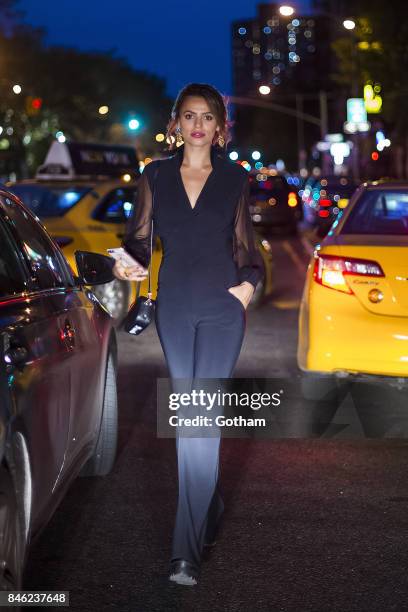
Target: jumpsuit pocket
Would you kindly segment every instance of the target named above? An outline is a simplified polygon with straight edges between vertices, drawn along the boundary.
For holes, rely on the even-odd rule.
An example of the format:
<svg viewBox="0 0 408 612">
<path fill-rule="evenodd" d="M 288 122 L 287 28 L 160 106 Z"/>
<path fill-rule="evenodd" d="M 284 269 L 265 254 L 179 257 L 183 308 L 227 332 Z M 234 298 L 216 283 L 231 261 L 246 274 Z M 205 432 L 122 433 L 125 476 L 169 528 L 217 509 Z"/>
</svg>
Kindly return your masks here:
<svg viewBox="0 0 408 612">
<path fill-rule="evenodd" d="M 246 311 L 246 309 L 244 305 L 239 298 L 238 298 L 229 291 L 228 288 L 226 290 L 228 294 L 232 299 L 234 301 L 239 304 L 244 312 Z"/>
</svg>

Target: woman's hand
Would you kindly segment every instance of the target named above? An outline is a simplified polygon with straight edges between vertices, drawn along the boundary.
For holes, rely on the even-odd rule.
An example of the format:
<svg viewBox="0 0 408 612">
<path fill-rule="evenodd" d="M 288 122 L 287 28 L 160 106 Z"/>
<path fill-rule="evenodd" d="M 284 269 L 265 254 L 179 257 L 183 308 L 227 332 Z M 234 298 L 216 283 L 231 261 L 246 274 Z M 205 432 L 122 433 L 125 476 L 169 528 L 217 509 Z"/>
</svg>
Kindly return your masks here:
<svg viewBox="0 0 408 612">
<path fill-rule="evenodd" d="M 240 300 L 244 307 L 246 309 L 251 300 L 254 292 L 254 288 L 252 284 L 247 281 L 244 281 L 239 285 L 228 288 L 228 291 L 233 294 L 236 298 Z"/>
<path fill-rule="evenodd" d="M 148 274 L 148 270 L 140 264 L 133 266 L 125 266 L 121 260 L 117 260 L 112 270 L 113 275 L 117 278 L 121 280 L 130 281 L 142 281 L 146 278 Z"/>
</svg>

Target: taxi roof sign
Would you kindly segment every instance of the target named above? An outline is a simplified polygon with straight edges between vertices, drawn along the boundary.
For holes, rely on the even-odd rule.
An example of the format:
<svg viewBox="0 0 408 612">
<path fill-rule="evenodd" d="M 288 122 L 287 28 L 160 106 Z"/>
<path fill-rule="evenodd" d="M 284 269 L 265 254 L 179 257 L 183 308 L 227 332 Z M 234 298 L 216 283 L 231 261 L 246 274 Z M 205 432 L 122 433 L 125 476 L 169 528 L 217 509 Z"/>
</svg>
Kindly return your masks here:
<svg viewBox="0 0 408 612">
<path fill-rule="evenodd" d="M 129 146 L 102 144 L 54 141 L 51 145 L 44 163 L 37 169 L 36 178 L 41 179 L 58 179 L 65 180 L 91 177 L 95 179 L 117 178 L 126 173 L 139 176 L 139 165 L 135 148 Z"/>
</svg>

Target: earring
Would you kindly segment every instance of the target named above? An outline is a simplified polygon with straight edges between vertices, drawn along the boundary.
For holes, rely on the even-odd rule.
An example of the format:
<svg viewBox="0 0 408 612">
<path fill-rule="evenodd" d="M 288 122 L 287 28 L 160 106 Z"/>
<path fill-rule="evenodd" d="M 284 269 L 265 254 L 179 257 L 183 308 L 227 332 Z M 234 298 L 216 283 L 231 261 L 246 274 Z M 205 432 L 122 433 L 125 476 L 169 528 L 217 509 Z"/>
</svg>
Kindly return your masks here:
<svg viewBox="0 0 408 612">
<path fill-rule="evenodd" d="M 225 145 L 225 141 L 224 137 L 220 134 L 218 137 L 218 144 L 221 148 L 222 147 Z"/>
<path fill-rule="evenodd" d="M 183 139 L 181 133 L 180 127 L 177 127 L 175 131 L 176 131 L 176 143 L 179 144 L 179 145 L 183 143 Z"/>
</svg>

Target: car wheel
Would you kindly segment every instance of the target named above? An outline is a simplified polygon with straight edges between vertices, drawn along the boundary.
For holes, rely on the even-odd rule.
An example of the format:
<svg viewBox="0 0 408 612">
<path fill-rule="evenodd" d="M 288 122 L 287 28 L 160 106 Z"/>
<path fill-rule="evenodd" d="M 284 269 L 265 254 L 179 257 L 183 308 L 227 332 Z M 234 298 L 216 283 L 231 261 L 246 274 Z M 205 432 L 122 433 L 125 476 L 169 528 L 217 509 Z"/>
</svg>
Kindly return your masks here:
<svg viewBox="0 0 408 612">
<path fill-rule="evenodd" d="M 6 591 L 21 590 L 22 586 L 23 558 L 24 558 L 22 548 L 23 538 L 20 523 L 20 515 L 18 509 L 13 480 L 9 471 L 3 464 L 0 469 L 0 591 Z"/>
<path fill-rule="evenodd" d="M 320 437 L 329 429 L 335 415 L 345 396 L 348 383 L 347 379 L 342 379 L 331 373 L 321 374 L 310 372 L 302 372 L 300 383 L 303 410 L 305 415 L 304 425 L 305 429 L 303 437 Z"/>
<path fill-rule="evenodd" d="M 101 423 L 98 439 L 93 455 L 84 466 L 81 472 L 81 476 L 105 476 L 110 472 L 114 464 L 116 454 L 117 442 L 118 420 L 117 397 L 116 372 L 113 357 L 109 353 L 107 363 L 103 404 Z"/>
<path fill-rule="evenodd" d="M 116 279 L 106 284 L 94 286 L 92 290 L 98 299 L 110 313 L 115 320 L 119 321 L 124 317 L 128 310 L 129 305 L 130 289 L 129 282 Z"/>
</svg>

